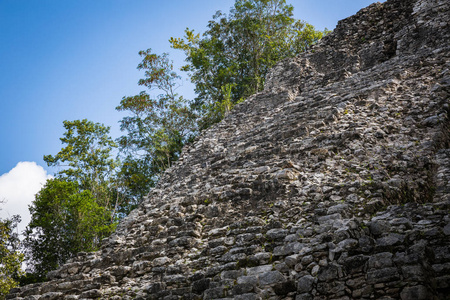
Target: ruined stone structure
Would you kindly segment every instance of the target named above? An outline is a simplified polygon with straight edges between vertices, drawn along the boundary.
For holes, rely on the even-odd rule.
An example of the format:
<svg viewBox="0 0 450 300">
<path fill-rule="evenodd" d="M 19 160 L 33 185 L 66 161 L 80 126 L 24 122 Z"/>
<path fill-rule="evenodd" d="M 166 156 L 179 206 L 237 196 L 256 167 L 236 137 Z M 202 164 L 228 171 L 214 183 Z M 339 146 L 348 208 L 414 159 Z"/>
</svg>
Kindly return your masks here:
<svg viewBox="0 0 450 300">
<path fill-rule="evenodd" d="M 299 57 L 281 62 L 268 75 L 266 89 L 241 103 L 220 123 L 202 134 L 195 143 L 186 147 L 180 160 L 164 174 L 159 184 L 135 211 L 121 223 L 116 233 L 104 241 L 100 252 L 82 254 L 49 275 L 49 281 L 12 290 L 7 299 L 334 299 L 450 299 L 450 130 L 449 121 L 450 65 L 450 2 L 446 0 L 389 0 L 383 4 L 375 3 L 339 23 L 336 29 L 311 50 Z"/>
</svg>

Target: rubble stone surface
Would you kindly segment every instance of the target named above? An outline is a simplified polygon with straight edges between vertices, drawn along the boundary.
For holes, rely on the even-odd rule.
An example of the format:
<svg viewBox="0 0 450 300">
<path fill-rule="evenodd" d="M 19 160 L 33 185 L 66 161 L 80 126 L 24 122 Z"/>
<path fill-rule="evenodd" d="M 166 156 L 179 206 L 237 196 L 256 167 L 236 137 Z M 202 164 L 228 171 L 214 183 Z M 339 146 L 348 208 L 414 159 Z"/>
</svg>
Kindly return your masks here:
<svg viewBox="0 0 450 300">
<path fill-rule="evenodd" d="M 157 187 L 119 226 L 116 233 L 104 241 L 100 252 L 80 254 L 58 270 L 50 273 L 48 282 L 13 289 L 6 299 L 289 299 L 293 300 L 350 299 L 450 299 L 450 132 L 449 128 L 450 58 L 450 2 L 446 0 L 389 0 L 383 3 L 375 3 L 339 23 L 335 30 L 310 50 L 296 58 L 280 62 L 267 76 L 266 89 L 238 105 L 222 122 L 206 131 L 192 144 L 185 147 L 180 160 L 163 175 Z"/>
</svg>

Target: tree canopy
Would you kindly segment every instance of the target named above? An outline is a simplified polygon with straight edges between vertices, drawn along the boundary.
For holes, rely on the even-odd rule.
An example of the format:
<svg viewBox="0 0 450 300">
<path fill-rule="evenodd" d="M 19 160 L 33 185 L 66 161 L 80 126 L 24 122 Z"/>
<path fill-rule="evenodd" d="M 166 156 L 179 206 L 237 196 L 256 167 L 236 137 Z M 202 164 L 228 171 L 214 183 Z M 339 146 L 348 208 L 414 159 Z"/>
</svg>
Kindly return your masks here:
<svg viewBox="0 0 450 300">
<path fill-rule="evenodd" d="M 139 85 L 144 86 L 150 91 L 155 91 L 159 94 L 155 97 L 150 96 L 147 92 L 143 91 L 137 95 L 123 98 L 120 104 L 116 109 L 120 111 L 127 111 L 130 115 L 123 118 L 121 122 L 121 130 L 126 132 L 127 134 L 119 138 L 119 144 L 124 151 L 133 156 L 128 156 L 128 162 L 136 167 L 145 164 L 149 165 L 148 171 L 154 180 L 178 158 L 184 144 L 192 139 L 196 131 L 196 117 L 190 108 L 188 101 L 175 92 L 180 78 L 173 70 L 173 64 L 166 53 L 159 55 L 152 53 L 151 49 L 138 52 L 143 59 L 137 69 L 145 71 L 145 77 L 139 81 Z M 134 161 L 130 158 L 134 156 Z"/>
<path fill-rule="evenodd" d="M 47 181 L 46 185 L 39 191 L 29 209 L 32 217 L 27 229 L 25 243 L 27 256 L 34 271 L 38 278 L 44 278 L 47 272 L 56 268 L 81 251 L 93 251 L 99 248 L 101 240 L 109 235 L 114 229 L 117 222 L 117 213 L 120 206 L 124 206 L 124 198 L 120 193 L 114 175 L 118 162 L 112 158 L 112 152 L 116 145 L 109 135 L 109 127 L 83 119 L 85 120 L 64 121 L 63 125 L 66 130 L 61 139 L 64 146 L 56 155 L 45 155 L 44 160 L 50 166 L 57 166 L 62 169 L 55 174 L 56 178 Z"/>
<path fill-rule="evenodd" d="M 209 22 L 207 31 L 201 35 L 188 28 L 186 29 L 184 38 L 170 38 L 171 47 L 185 51 L 187 64 L 181 69 L 188 72 L 192 81 L 195 85 L 197 96 L 194 103 L 194 107 L 201 115 L 199 122 L 200 129 L 204 129 L 217 122 L 223 118 L 223 110 L 219 104 L 226 100 L 229 95 L 232 105 L 263 89 L 267 72 L 272 67 L 279 61 L 285 58 L 294 56 L 306 50 L 320 39 L 327 31 L 318 31 L 310 24 L 293 18 L 293 6 L 286 4 L 286 0 L 236 0 L 235 4 L 228 15 L 218 11 Z"/>
<path fill-rule="evenodd" d="M 101 124 L 83 119 L 84 120 L 64 121 L 63 124 L 66 131 L 60 139 L 64 146 L 56 155 L 44 155 L 44 161 L 50 166 L 56 166 L 64 168 L 56 173 L 56 177 L 78 182 L 81 188 L 91 191 L 98 201 L 108 202 L 108 192 L 105 188 L 106 183 L 111 177 L 116 167 L 116 162 L 112 157 L 112 150 L 118 146 L 109 135 L 110 128 Z"/>
<path fill-rule="evenodd" d="M 40 190 L 30 208 L 32 218 L 27 228 L 25 243 L 33 271 L 41 277 L 45 276 L 47 272 L 53 270 L 81 251 L 93 251 L 98 249 L 103 238 L 108 237 L 115 227 L 115 223 L 111 221 L 111 212 L 105 207 L 100 205 L 89 190 L 82 190 L 77 182 L 56 178 L 47 181 L 46 185 Z"/>
<path fill-rule="evenodd" d="M 17 232 L 14 230 L 20 221 L 20 216 L 14 216 L 10 218 L 3 220 L 0 219 L 0 299 L 4 299 L 4 296 L 8 293 L 11 288 L 18 286 L 19 282 L 19 278 L 25 273 L 21 270 L 21 265 L 24 259 L 24 255 L 19 252 L 20 243 Z"/>
</svg>

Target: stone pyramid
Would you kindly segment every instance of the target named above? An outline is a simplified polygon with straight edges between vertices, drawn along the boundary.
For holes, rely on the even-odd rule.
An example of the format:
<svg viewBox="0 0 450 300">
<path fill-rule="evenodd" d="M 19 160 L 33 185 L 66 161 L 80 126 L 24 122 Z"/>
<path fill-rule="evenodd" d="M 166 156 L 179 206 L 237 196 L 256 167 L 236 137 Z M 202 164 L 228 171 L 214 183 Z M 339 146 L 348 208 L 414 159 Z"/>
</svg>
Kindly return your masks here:
<svg viewBox="0 0 450 300">
<path fill-rule="evenodd" d="M 163 175 L 157 187 L 119 226 L 116 233 L 104 241 L 100 252 L 80 254 L 58 270 L 50 273 L 48 282 L 13 289 L 6 299 L 315 299 L 450 299 L 450 128 L 449 124 L 450 62 L 450 17 L 448 0 L 389 0 L 383 3 L 375 3 L 339 23 L 335 30 L 309 51 L 296 58 L 282 61 L 268 73 L 265 90 L 240 104 L 220 123 L 202 134 L 195 143 L 185 147 L 181 159 Z"/>
</svg>

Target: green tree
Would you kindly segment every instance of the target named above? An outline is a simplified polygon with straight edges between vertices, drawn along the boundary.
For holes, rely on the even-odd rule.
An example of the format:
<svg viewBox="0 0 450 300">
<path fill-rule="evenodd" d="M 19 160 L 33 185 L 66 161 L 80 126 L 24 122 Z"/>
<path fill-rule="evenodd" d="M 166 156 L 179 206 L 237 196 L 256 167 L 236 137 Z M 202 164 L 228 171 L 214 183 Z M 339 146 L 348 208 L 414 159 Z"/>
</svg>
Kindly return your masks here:
<svg viewBox="0 0 450 300">
<path fill-rule="evenodd" d="M 80 251 L 93 251 L 99 248 L 101 240 L 111 234 L 116 224 L 111 222 L 110 213 L 106 208 L 98 204 L 91 191 L 80 189 L 78 182 L 55 178 L 47 181 L 45 186 L 38 193 L 29 209 L 32 217 L 26 231 L 26 237 L 24 242 L 29 262 L 37 276 L 43 279 L 48 272 L 57 268 Z"/>
<path fill-rule="evenodd" d="M 167 52 L 161 55 L 154 54 L 150 48 L 145 51 L 140 51 L 139 55 L 144 58 L 137 68 L 145 71 L 145 78 L 139 80 L 138 84 L 146 87 L 150 91 L 155 91 L 159 93 L 156 97 L 152 97 L 144 91 L 137 95 L 123 98 L 116 110 L 125 111 L 130 114 L 121 120 L 121 130 L 128 133 L 118 139 L 121 150 L 128 154 L 127 163 L 122 169 L 123 173 L 128 173 L 127 169 L 131 167 L 135 170 L 145 170 L 145 175 L 150 175 L 151 181 L 137 180 L 144 185 L 152 185 L 163 171 L 169 167 L 178 157 L 184 144 L 192 139 L 196 131 L 195 116 L 189 108 L 189 102 L 175 92 L 180 78 L 173 70 L 173 63 L 169 60 Z M 147 169 L 144 165 L 149 164 Z M 142 186 L 138 189 L 142 190 Z"/>
<path fill-rule="evenodd" d="M 123 196 L 123 204 L 118 207 L 117 213 L 121 216 L 125 216 L 141 202 L 144 196 L 148 194 L 150 190 L 155 184 L 154 177 L 155 177 L 151 169 L 151 163 L 144 156 L 143 158 L 135 157 L 130 154 L 128 154 L 122 161 L 116 177 L 119 184 L 119 191 L 118 196 Z"/>
<path fill-rule="evenodd" d="M 294 56 L 307 49 L 321 38 L 325 32 L 316 31 L 313 26 L 305 22 L 293 19 L 293 5 L 287 5 L 285 0 L 236 0 L 235 4 L 228 16 L 218 11 L 208 25 L 208 29 L 201 37 L 192 30 L 186 29 L 184 38 L 171 38 L 170 42 L 173 48 L 185 51 L 187 64 L 181 69 L 190 73 L 191 80 L 195 85 L 195 90 L 198 96 L 193 106 L 203 116 L 199 123 L 201 129 L 207 128 L 212 124 L 221 120 L 225 114 L 215 111 L 220 109 L 222 105 L 218 105 L 225 100 L 231 87 L 231 102 L 234 104 L 263 89 L 265 77 L 269 69 L 282 59 Z"/>
<path fill-rule="evenodd" d="M 20 244 L 17 233 L 13 232 L 20 220 L 20 216 L 13 216 L 11 219 L 0 220 L 0 299 L 3 299 L 10 289 L 18 286 L 18 279 L 23 275 L 23 271 L 21 269 L 21 265 L 24 259 L 24 255 L 18 251 Z"/>
<path fill-rule="evenodd" d="M 64 121 L 63 124 L 66 131 L 60 139 L 64 146 L 55 156 L 51 155 L 44 155 L 44 161 L 50 166 L 55 166 L 63 168 L 54 175 L 59 178 L 77 182 L 82 190 L 89 190 L 97 200 L 100 205 L 109 208 L 114 207 L 111 185 L 111 181 L 118 163 L 112 157 L 112 151 L 118 146 L 109 135 L 110 128 L 102 124 L 82 119 L 84 120 Z"/>
<path fill-rule="evenodd" d="M 112 151 L 116 148 L 116 144 L 109 135 L 109 127 L 83 119 L 85 120 L 63 121 L 65 131 L 61 140 L 63 147 L 56 155 L 45 155 L 44 160 L 50 166 L 55 166 L 61 169 L 55 174 L 56 178 L 48 181 L 36 196 L 30 208 L 32 218 L 26 230 L 25 246 L 28 260 L 33 269 L 33 274 L 27 274 L 26 280 L 43 280 L 47 272 L 56 268 L 80 251 L 93 251 L 99 248 L 101 240 L 109 235 L 114 229 L 119 217 L 124 216 L 119 211 L 127 211 L 129 204 L 120 187 L 120 181 L 116 176 L 118 161 L 112 158 Z"/>
</svg>

